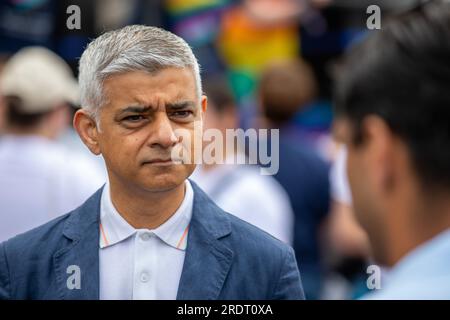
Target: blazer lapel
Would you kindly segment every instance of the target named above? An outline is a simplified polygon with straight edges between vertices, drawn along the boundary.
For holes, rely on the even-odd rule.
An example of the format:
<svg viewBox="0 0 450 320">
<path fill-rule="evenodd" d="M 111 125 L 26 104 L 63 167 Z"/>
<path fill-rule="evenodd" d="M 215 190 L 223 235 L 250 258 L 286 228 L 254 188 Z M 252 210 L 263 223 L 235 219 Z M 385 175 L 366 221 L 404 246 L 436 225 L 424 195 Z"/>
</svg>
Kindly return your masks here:
<svg viewBox="0 0 450 320">
<path fill-rule="evenodd" d="M 177 296 L 177 300 L 189 300 L 198 299 L 205 300 L 218 298 L 232 263 L 233 256 L 233 252 L 223 239 L 231 233 L 231 227 L 228 218 L 204 193 L 195 183 L 191 181 L 194 191 L 194 198 L 193 213 L 190 225 L 185 259 Z"/>
<path fill-rule="evenodd" d="M 224 239 L 231 234 L 231 226 L 228 217 L 208 197 L 195 183 L 191 181 L 194 191 L 194 198 L 193 213 L 190 225 L 185 259 L 177 295 L 178 300 L 206 299 L 218 299 L 233 260 L 233 252 Z M 103 188 L 101 188 L 79 208 L 74 211 L 66 221 L 63 233 L 67 239 L 62 246 L 54 255 L 54 261 L 57 287 L 60 299 L 78 299 L 99 300 L 99 231 L 100 201 Z M 80 277 L 79 288 L 76 278 L 78 271 Z"/>
<path fill-rule="evenodd" d="M 66 221 L 63 233 L 67 240 L 65 245 L 53 255 L 54 261 L 56 278 L 59 294 L 61 299 L 80 300 L 78 299 L 99 300 L 99 228 L 100 200 L 103 188 L 101 188 L 80 207 L 74 211 Z"/>
</svg>

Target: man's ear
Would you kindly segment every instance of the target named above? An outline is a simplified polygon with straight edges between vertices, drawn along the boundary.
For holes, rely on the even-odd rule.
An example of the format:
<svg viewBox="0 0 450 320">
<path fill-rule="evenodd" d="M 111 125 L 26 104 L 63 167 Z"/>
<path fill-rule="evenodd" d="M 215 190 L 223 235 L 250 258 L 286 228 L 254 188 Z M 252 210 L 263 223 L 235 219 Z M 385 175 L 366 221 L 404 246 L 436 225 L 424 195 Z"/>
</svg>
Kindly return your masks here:
<svg viewBox="0 0 450 320">
<path fill-rule="evenodd" d="M 377 116 L 370 116 L 363 120 L 362 128 L 364 137 L 363 138 L 368 147 L 366 155 L 367 161 L 370 165 L 378 185 L 383 187 L 388 192 L 390 192 L 395 182 L 395 177 L 393 168 L 396 164 L 395 149 L 395 138 L 389 127 L 384 120 Z"/>
<path fill-rule="evenodd" d="M 98 141 L 98 130 L 96 121 L 92 118 L 86 110 L 80 109 L 75 113 L 73 121 L 73 125 L 78 134 L 83 142 L 93 154 L 98 155 L 101 153 L 100 148 Z"/>
<path fill-rule="evenodd" d="M 202 94 L 201 101 L 201 114 L 203 121 L 206 114 L 207 106 L 208 102 L 207 100 L 207 96 L 203 95 Z"/>
</svg>

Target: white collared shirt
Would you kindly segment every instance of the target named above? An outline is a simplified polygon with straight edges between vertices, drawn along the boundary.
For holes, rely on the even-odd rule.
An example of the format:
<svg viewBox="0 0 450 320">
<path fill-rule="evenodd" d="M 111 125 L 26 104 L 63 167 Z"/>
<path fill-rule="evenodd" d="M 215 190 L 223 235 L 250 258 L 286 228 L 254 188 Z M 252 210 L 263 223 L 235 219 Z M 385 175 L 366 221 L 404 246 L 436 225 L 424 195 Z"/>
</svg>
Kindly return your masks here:
<svg viewBox="0 0 450 320">
<path fill-rule="evenodd" d="M 119 214 L 113 205 L 110 196 L 109 183 L 104 188 L 101 200 L 100 246 L 99 253 L 100 275 L 100 300 L 139 300 L 143 299 L 154 300 L 172 300 L 176 299 L 180 279 L 183 267 L 187 242 L 189 225 L 192 216 L 193 202 L 193 191 L 190 182 L 186 180 L 185 196 L 183 202 L 171 218 L 154 230 L 144 229 L 135 229 Z"/>
</svg>

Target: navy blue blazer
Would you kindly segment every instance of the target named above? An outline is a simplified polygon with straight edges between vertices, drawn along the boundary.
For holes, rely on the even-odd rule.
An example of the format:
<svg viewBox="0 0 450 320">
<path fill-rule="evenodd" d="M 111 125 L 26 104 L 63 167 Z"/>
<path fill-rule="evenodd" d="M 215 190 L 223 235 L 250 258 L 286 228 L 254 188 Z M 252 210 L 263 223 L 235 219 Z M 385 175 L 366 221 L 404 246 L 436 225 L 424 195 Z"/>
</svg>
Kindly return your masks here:
<svg viewBox="0 0 450 320">
<path fill-rule="evenodd" d="M 293 249 L 255 227 L 221 210 L 196 184 L 192 182 L 194 197 L 193 211 L 185 259 L 177 295 L 177 299 L 185 300 L 196 299 L 262 299 L 305 299 Z M 0 299 L 99 299 L 99 225 L 101 188 L 81 206 L 69 213 L 52 221 L 0 244 Z M 73 274 L 72 265 L 78 266 L 80 271 L 80 288 L 67 285 L 69 277 Z"/>
</svg>

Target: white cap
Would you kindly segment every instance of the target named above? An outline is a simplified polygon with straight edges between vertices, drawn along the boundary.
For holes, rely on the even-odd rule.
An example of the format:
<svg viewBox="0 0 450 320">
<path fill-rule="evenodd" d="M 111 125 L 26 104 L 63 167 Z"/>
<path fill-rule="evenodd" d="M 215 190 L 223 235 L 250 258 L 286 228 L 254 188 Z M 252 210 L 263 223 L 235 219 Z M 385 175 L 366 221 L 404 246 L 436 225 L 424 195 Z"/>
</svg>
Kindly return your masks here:
<svg viewBox="0 0 450 320">
<path fill-rule="evenodd" d="M 52 110 L 63 102 L 78 103 L 78 87 L 76 79 L 73 76 L 70 68 L 64 60 L 51 51 L 42 47 L 27 47 L 18 52 L 8 60 L 0 76 L 0 93 L 5 96 L 11 95 L 18 96 L 23 102 L 21 111 L 24 113 L 40 113 Z"/>
</svg>

